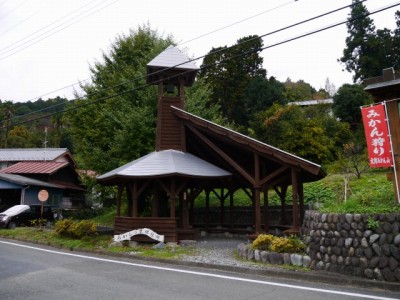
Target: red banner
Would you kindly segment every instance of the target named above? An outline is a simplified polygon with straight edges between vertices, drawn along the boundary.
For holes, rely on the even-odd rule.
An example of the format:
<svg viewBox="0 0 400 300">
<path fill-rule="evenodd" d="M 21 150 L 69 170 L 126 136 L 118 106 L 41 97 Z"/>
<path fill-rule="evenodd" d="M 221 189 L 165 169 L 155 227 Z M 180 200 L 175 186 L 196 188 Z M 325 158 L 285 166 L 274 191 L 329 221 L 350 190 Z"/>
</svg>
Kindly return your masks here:
<svg viewBox="0 0 400 300">
<path fill-rule="evenodd" d="M 388 126 L 386 121 L 386 117 L 384 105 L 384 104 L 361 108 L 362 115 L 366 138 L 368 150 L 369 159 L 369 163 L 371 168 L 385 167 L 390 167 L 393 165 L 392 160 L 392 156 L 390 144 L 390 139 L 388 131 Z"/>
</svg>

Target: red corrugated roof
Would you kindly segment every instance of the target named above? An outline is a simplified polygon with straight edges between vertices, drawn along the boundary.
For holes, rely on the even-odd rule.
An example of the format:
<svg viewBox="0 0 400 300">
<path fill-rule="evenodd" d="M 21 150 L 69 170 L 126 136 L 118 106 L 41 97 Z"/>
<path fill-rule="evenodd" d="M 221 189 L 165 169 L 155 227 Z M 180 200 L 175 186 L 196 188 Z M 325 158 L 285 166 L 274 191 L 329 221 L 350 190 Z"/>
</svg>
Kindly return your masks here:
<svg viewBox="0 0 400 300">
<path fill-rule="evenodd" d="M 62 168 L 63 168 L 69 164 L 68 162 L 20 162 L 1 170 L 0 172 L 4 173 L 13 174 L 52 174 L 58 170 Z"/>
</svg>

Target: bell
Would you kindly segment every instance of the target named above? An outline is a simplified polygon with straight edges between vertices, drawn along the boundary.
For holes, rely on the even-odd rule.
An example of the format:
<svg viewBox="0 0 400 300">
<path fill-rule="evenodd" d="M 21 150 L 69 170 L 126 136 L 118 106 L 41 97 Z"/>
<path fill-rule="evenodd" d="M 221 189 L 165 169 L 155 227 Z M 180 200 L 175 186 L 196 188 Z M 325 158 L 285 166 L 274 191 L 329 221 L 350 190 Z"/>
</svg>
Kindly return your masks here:
<svg viewBox="0 0 400 300">
<path fill-rule="evenodd" d="M 168 83 L 167 86 L 167 93 L 170 94 L 174 94 L 175 92 L 175 85 L 172 83 Z"/>
</svg>

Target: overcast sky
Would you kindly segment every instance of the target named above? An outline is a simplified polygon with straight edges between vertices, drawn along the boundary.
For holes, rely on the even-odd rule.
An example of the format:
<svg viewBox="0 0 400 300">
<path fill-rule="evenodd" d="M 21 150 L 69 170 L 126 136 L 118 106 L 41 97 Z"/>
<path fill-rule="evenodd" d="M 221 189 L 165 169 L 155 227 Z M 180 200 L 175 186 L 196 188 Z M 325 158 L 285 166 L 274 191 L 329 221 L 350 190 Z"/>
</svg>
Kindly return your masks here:
<svg viewBox="0 0 400 300">
<path fill-rule="evenodd" d="M 351 0 L 252 0 L 247 1 L 217 0 L 210 1 L 166 0 L 34 0 L 0 0 L 0 97 L 2 101 L 11 100 L 15 102 L 35 101 L 39 96 L 46 100 L 52 97 L 59 96 L 73 99 L 72 88 L 60 89 L 90 78 L 89 65 L 96 61 L 101 60 L 102 52 L 107 52 L 117 35 L 125 34 L 139 25 L 148 24 L 162 35 L 172 34 L 179 45 L 189 56 L 195 58 L 203 56 L 214 47 L 233 45 L 239 38 L 250 35 L 262 35 L 338 8 L 351 4 Z M 327 79 L 338 88 L 345 83 L 352 83 L 352 74 L 342 71 L 343 66 L 337 62 L 345 46 L 347 31 L 345 24 L 298 40 L 267 49 L 262 52 L 268 77 L 273 76 L 284 82 L 289 76 L 292 81 L 303 80 L 310 83 L 315 89 L 324 88 Z M 264 37 L 264 47 L 346 20 L 351 9 L 346 9 L 339 12 L 276 34 Z M 376 27 L 394 29 L 395 23 L 394 13 L 400 6 L 370 16 Z M 393 0 L 369 0 L 364 3 L 370 12 L 400 2 Z M 201 60 L 196 63 L 200 67 Z"/>
</svg>

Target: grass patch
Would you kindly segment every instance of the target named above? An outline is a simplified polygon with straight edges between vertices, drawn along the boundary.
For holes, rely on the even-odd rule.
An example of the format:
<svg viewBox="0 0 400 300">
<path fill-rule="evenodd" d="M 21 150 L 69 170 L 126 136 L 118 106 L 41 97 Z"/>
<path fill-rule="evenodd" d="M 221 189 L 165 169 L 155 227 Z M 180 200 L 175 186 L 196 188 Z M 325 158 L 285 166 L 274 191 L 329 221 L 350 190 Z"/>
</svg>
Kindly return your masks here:
<svg viewBox="0 0 400 300">
<path fill-rule="evenodd" d="M 188 246 L 184 247 L 179 246 L 175 247 L 167 246 L 161 249 L 153 249 L 153 244 L 143 244 L 136 247 L 120 246 L 109 246 L 113 239 L 109 236 L 105 235 L 89 236 L 85 236 L 80 239 L 76 239 L 67 237 L 62 237 L 56 234 L 54 230 L 46 229 L 42 229 L 31 227 L 19 227 L 13 230 L 7 229 L 0 229 L 0 237 L 5 238 L 33 242 L 59 248 L 68 249 L 72 251 L 76 250 L 99 251 L 113 253 L 129 253 L 131 252 L 138 256 L 147 257 L 166 259 L 178 259 L 182 255 L 194 255 L 196 252 L 196 248 Z"/>
</svg>

